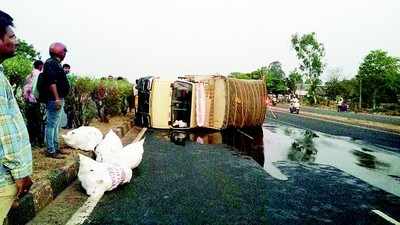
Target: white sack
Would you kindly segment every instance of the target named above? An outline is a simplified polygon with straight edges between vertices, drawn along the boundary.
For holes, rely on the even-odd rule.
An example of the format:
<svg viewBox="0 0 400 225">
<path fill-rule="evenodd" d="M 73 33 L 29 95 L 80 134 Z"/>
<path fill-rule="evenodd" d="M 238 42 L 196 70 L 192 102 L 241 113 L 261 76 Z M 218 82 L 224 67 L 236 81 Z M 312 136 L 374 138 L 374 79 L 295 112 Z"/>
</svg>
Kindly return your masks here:
<svg viewBox="0 0 400 225">
<path fill-rule="evenodd" d="M 132 169 L 138 167 L 142 160 L 143 153 L 144 151 L 143 146 L 145 138 L 138 142 L 132 142 L 132 143 L 125 146 L 122 150 L 123 151 L 113 152 L 107 152 L 102 154 L 102 162 L 113 164 L 121 166 L 127 166 Z"/>
<path fill-rule="evenodd" d="M 96 161 L 102 162 L 103 160 L 103 155 L 110 153 L 111 154 L 112 153 L 121 151 L 123 147 L 122 143 L 120 139 L 111 128 L 110 131 L 106 134 L 104 138 L 95 149 L 96 157 Z"/>
<path fill-rule="evenodd" d="M 132 176 L 132 170 L 126 167 L 103 163 L 99 163 L 92 159 L 83 155 L 79 154 L 80 162 L 78 177 L 80 181 L 82 186 L 86 191 L 89 196 L 96 196 L 104 194 L 105 191 L 109 191 L 115 189 L 118 185 L 122 184 L 127 183 L 131 180 Z"/>
<path fill-rule="evenodd" d="M 86 126 L 82 126 L 78 128 L 70 131 L 65 135 L 62 135 L 63 138 L 66 144 L 71 147 L 77 149 L 79 149 L 87 151 L 93 151 L 96 146 L 102 141 L 103 135 L 100 130 L 94 127 Z"/>
<path fill-rule="evenodd" d="M 103 164 L 97 162 L 86 156 L 79 154 L 80 163 L 78 175 L 78 179 L 80 180 L 82 186 L 86 191 L 86 193 L 90 196 L 102 195 L 104 192 L 112 187 L 112 182 L 110 177 L 108 174 L 107 167 Z"/>
<path fill-rule="evenodd" d="M 174 127 L 184 128 L 187 127 L 187 123 L 182 120 L 177 120 L 171 125 Z"/>
</svg>

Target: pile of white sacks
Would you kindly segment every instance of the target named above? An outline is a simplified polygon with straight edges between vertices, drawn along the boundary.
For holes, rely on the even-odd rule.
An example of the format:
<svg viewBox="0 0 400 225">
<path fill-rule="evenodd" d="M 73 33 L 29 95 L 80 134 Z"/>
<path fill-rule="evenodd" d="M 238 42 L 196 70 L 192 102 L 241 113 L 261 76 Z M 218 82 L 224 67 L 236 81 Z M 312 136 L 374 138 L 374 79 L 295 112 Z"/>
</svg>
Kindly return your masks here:
<svg viewBox="0 0 400 225">
<path fill-rule="evenodd" d="M 132 175 L 132 169 L 136 168 L 142 160 L 144 139 L 138 142 L 133 142 L 123 147 L 122 143 L 119 137 L 111 130 L 105 135 L 104 140 L 102 134 L 97 128 L 88 126 L 83 126 L 76 129 L 69 131 L 66 135 L 62 135 L 66 144 L 73 148 L 88 151 L 94 151 L 96 156 L 96 161 L 79 153 L 80 166 L 79 167 L 78 178 L 86 192 L 90 196 L 102 195 L 106 191 L 110 191 L 114 189 L 119 185 L 130 182 Z"/>
</svg>

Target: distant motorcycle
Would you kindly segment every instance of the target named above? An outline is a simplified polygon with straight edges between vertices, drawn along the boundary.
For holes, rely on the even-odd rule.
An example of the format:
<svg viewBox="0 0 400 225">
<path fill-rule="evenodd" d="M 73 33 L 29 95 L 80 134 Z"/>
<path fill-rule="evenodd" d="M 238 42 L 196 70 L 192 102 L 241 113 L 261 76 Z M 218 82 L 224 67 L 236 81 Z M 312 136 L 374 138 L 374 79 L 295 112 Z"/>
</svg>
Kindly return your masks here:
<svg viewBox="0 0 400 225">
<path fill-rule="evenodd" d="M 298 100 L 294 100 L 290 102 L 289 109 L 290 113 L 294 113 L 299 114 L 300 108 L 300 104 Z"/>
<path fill-rule="evenodd" d="M 278 101 L 276 97 L 273 97 L 272 100 L 272 105 L 275 106 L 276 105 Z"/>
<path fill-rule="evenodd" d="M 337 111 L 340 112 L 348 112 L 349 110 L 349 105 L 347 103 L 343 102 L 339 105 L 338 104 L 338 108 Z"/>
</svg>

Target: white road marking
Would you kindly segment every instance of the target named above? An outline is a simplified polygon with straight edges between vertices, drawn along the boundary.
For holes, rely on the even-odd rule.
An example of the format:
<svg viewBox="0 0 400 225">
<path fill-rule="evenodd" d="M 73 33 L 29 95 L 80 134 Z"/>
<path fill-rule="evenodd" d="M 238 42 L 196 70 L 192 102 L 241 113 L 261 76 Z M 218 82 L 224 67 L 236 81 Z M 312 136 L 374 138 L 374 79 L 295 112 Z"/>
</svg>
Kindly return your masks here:
<svg viewBox="0 0 400 225">
<path fill-rule="evenodd" d="M 147 130 L 147 128 L 142 128 L 140 132 L 138 134 L 134 140 L 134 142 L 138 142 L 143 136 L 144 134 Z"/>
<path fill-rule="evenodd" d="M 89 197 L 86 201 L 74 214 L 69 220 L 66 224 L 67 225 L 79 225 L 83 223 L 89 216 L 103 195 L 98 195 L 100 196 Z"/>
<path fill-rule="evenodd" d="M 376 213 L 378 215 L 383 218 L 387 221 L 396 225 L 400 225 L 400 222 L 397 221 L 384 213 L 378 210 L 372 210 L 372 212 Z"/>
<path fill-rule="evenodd" d="M 86 201 L 73 215 L 65 225 L 79 225 L 85 222 L 85 221 L 90 215 L 97 204 L 103 195 L 89 197 Z M 142 128 L 134 140 L 134 142 L 136 142 L 140 140 L 146 132 L 147 128 Z"/>
</svg>

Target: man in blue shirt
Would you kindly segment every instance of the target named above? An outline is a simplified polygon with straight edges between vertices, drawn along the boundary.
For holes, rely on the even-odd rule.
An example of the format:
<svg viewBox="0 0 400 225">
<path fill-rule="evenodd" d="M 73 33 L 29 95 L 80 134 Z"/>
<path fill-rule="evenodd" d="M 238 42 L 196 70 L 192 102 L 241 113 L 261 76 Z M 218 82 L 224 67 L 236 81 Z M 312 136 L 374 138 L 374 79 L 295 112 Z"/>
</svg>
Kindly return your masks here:
<svg viewBox="0 0 400 225">
<path fill-rule="evenodd" d="M 29 135 L 25 123 L 15 98 L 10 84 L 4 75 L 2 66 L 0 65 L 0 224 L 2 224 L 14 200 L 27 193 L 32 183 L 30 176 L 32 175 L 32 157 L 31 146 L 29 140 Z M 0 10 L 0 63 L 6 59 L 14 56 L 16 51 L 17 41 L 16 37 L 12 28 L 13 24 L 13 18 Z"/>
</svg>

